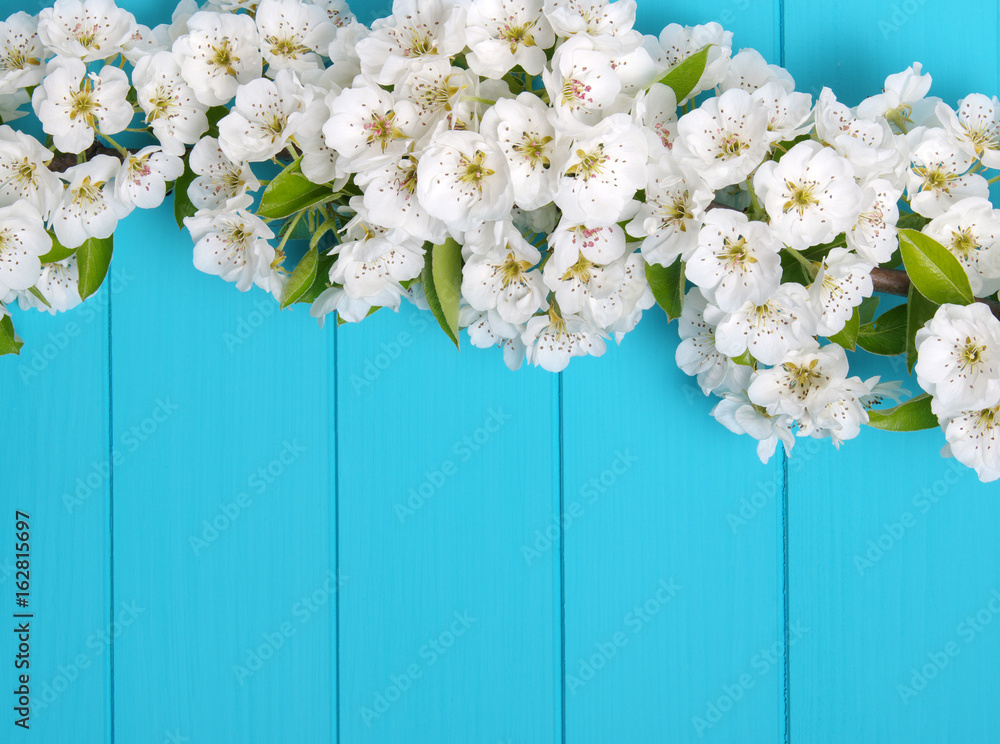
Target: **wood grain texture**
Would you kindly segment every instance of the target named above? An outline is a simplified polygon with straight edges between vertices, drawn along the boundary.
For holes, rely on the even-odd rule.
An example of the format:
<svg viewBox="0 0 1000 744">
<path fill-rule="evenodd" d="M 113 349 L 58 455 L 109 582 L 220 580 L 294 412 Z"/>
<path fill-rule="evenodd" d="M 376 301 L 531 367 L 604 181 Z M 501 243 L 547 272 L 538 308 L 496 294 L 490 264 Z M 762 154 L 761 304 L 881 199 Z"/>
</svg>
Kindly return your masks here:
<svg viewBox="0 0 1000 744">
<path fill-rule="evenodd" d="M 557 465 L 554 377 L 538 370 L 507 371 L 499 354 L 472 348 L 464 334 L 462 352 L 457 352 L 428 313 L 405 306 L 398 315 L 383 309 L 359 326 L 338 328 L 338 477 L 340 571 L 351 579 L 344 587 L 340 607 L 340 741 L 349 742 L 433 741 L 442 744 L 509 741 L 543 744 L 560 740 L 557 552 L 550 548 L 528 555 L 536 529 L 546 531 L 556 519 L 553 486 Z"/>
<path fill-rule="evenodd" d="M 712 404 L 673 362 L 678 333 L 657 307 L 646 312 L 638 329 L 598 360 L 575 360 L 563 375 L 564 513 L 581 513 L 565 535 L 566 717 L 567 741 L 577 743 L 616 741 L 780 741 L 784 736 L 784 693 L 781 512 L 781 454 L 764 467 L 756 458 L 752 439 L 735 438 L 708 416 Z M 751 45 L 772 62 L 780 61 L 777 5 L 724 0 L 710 3 L 640 3 L 636 28 L 654 34 L 668 23 L 699 24 L 717 20 L 734 33 L 734 51 Z"/>
<path fill-rule="evenodd" d="M 1000 524 L 1000 486 L 979 484 L 971 471 L 938 455 L 945 438 L 939 430 L 903 435 L 867 430 L 836 452 L 828 445 L 793 454 L 789 478 L 790 574 L 790 618 L 803 635 L 790 651 L 792 741 L 822 742 L 865 740 L 917 742 L 991 741 L 1000 725 L 1000 715 L 994 703 L 1000 694 L 995 668 L 1000 658 L 1000 634 L 992 621 L 1000 610 L 997 529 Z M 800 86 L 809 91 L 825 83 L 851 105 L 880 90 L 885 77 L 918 60 L 935 81 L 930 92 L 953 105 L 968 92 L 998 93 L 998 6 L 990 2 L 840 3 L 836 7 L 795 0 L 786 0 L 786 63 Z M 861 353 L 852 362 L 852 372 L 863 377 L 880 373 L 884 379 L 906 379 L 905 367 Z M 939 43 L 943 38 L 961 38 L 961 50 Z M 914 379 L 906 387 L 919 390 Z"/>
<path fill-rule="evenodd" d="M 220 279 L 192 271 L 189 236 L 177 234 L 171 212 L 163 207 L 119 228 L 115 262 L 129 271 L 159 279 L 132 284 L 112 303 L 113 437 L 126 454 L 115 470 L 114 574 L 116 607 L 132 601 L 142 612 L 115 644 L 115 728 L 117 741 L 163 741 L 169 731 L 202 742 L 280 741 L 290 729 L 304 741 L 330 741 L 334 723 L 333 633 L 336 581 L 332 561 L 333 450 L 330 437 L 332 333 L 321 331 L 301 308 L 279 315 L 274 301 L 257 289 L 242 295 Z"/>
<path fill-rule="evenodd" d="M 109 604 L 110 584 L 108 405 L 108 300 L 111 286 L 118 290 L 127 274 L 116 268 L 116 276 L 86 305 L 55 317 L 32 310 L 12 310 L 15 327 L 25 342 L 21 356 L 0 359 L 0 413 L 6 429 L 5 442 L 0 446 L 2 523 L 0 543 L 0 588 L 6 631 L 1 642 L 3 689 L 11 694 L 17 688 L 14 661 L 18 648 L 11 612 L 31 612 L 29 684 L 32 696 L 30 731 L 14 727 L 13 694 L 6 695 L 0 738 L 5 742 L 65 741 L 69 733 L 82 744 L 100 744 L 110 736 L 110 702 Z M 16 509 L 30 514 L 30 608 L 14 610 L 16 571 L 14 535 Z"/>
</svg>

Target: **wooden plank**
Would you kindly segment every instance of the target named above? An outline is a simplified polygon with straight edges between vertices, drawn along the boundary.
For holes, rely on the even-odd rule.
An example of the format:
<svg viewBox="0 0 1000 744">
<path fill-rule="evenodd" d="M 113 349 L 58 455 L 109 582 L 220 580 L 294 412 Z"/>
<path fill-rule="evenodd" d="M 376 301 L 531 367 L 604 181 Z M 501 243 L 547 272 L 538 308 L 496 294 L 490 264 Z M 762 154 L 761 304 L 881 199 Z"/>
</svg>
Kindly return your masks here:
<svg viewBox="0 0 1000 744">
<path fill-rule="evenodd" d="M 339 632 L 341 741 L 357 743 L 423 740 L 451 744 L 503 741 L 548 744 L 559 740 L 558 611 L 557 551 L 543 545 L 534 556 L 535 530 L 547 530 L 554 520 L 554 478 L 557 471 L 555 378 L 538 370 L 507 371 L 498 352 L 474 349 L 464 337 L 462 352 L 456 352 L 429 314 L 406 305 L 398 315 L 383 309 L 359 326 L 338 328 L 339 547 L 341 572 L 351 578 L 342 591 Z"/>
<path fill-rule="evenodd" d="M 1000 608 L 996 527 L 1000 522 L 997 485 L 980 485 L 972 472 L 938 456 L 945 439 L 939 430 L 906 435 L 867 430 L 836 452 L 824 446 L 797 466 L 794 454 L 789 480 L 790 618 L 806 630 L 803 642 L 792 649 L 790 661 L 792 740 L 805 739 L 815 743 L 860 740 L 927 742 L 990 740 L 1000 724 L 1000 715 L 994 703 L 1000 695 L 1000 681 L 994 671 L 1000 658 L 1000 636 L 991 622 Z M 952 104 L 970 92 L 997 93 L 997 5 L 970 1 L 960 11 L 944 2 L 873 4 L 852 1 L 828 7 L 797 0 L 786 6 L 786 57 L 790 71 L 810 90 L 826 84 L 851 105 L 880 90 L 885 77 L 919 60 L 935 80 L 930 92 Z M 899 379 L 907 377 L 902 366 L 861 355 L 851 362 L 854 375 Z M 933 39 L 962 38 L 961 46 L 944 48 Z"/>
<path fill-rule="evenodd" d="M 329 423 L 332 419 L 332 333 L 321 331 L 301 308 L 279 314 L 275 301 L 257 289 L 242 295 L 231 285 L 193 269 L 190 237 L 178 232 L 170 208 L 162 208 L 123 223 L 116 236 L 115 264 L 141 277 L 112 302 L 112 356 L 113 436 L 129 453 L 114 473 L 114 602 L 134 602 L 142 613 L 115 645 L 115 733 L 119 741 L 162 741 L 171 734 L 206 741 L 281 741 L 291 725 L 303 741 L 331 741 L 334 709 L 333 637 L 336 578 L 332 561 L 333 454 Z"/>
<path fill-rule="evenodd" d="M 781 456 L 764 466 L 756 459 L 753 441 L 731 435 L 707 415 L 712 404 L 675 365 L 676 329 L 654 308 L 619 348 L 611 348 L 601 360 L 574 360 L 564 375 L 565 498 L 566 529 L 565 540 L 566 726 L 568 742 L 627 740 L 634 741 L 780 741 L 783 734 L 782 591 L 780 518 Z"/>
<path fill-rule="evenodd" d="M 647 312 L 637 329 L 599 360 L 574 360 L 564 374 L 564 513 L 582 512 L 565 536 L 566 741 L 779 741 L 784 737 L 783 589 L 780 511 L 782 482 L 781 454 L 765 466 L 756 459 L 754 441 L 733 436 L 707 415 L 713 404 L 674 364 L 677 331 L 656 307 Z M 736 1 L 697 3 L 640 4 L 637 29 L 654 34 L 671 21 L 690 25 L 719 21 L 734 34 L 734 51 L 752 46 L 773 63 L 780 62 L 777 6 Z"/>
<path fill-rule="evenodd" d="M 109 738 L 110 725 L 109 580 L 108 564 L 109 550 L 108 311 L 108 286 L 83 306 L 56 316 L 30 311 L 12 310 L 16 329 L 25 342 L 21 356 L 0 358 L 0 408 L 7 432 L 1 458 L 4 475 L 0 489 L 4 535 L 0 545 L 0 585 L 6 622 L 12 629 L 21 622 L 29 622 L 28 668 L 15 669 L 21 639 L 10 631 L 1 642 L 5 689 L 12 693 L 21 686 L 19 675 L 27 672 L 31 701 L 27 731 L 15 726 L 14 695 L 9 694 L 3 724 L 5 742 L 79 741 L 83 744 L 99 744 Z M 16 512 L 28 513 L 30 555 L 28 608 L 15 608 L 17 565 L 15 556 Z M 109 284 L 119 291 L 133 279 L 118 269 Z M 33 615 L 14 620 L 12 613 Z"/>
</svg>

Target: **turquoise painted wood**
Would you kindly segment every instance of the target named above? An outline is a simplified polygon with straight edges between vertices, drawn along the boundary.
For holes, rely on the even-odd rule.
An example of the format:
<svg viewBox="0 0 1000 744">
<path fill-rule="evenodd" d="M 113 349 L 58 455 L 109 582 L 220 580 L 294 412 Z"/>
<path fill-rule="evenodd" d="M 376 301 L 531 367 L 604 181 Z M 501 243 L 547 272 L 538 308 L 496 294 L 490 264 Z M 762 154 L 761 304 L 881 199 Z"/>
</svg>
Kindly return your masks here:
<svg viewBox="0 0 1000 744">
<path fill-rule="evenodd" d="M 3 688 L 12 692 L 21 686 L 17 676 L 28 671 L 32 700 L 29 732 L 14 727 L 13 695 L 8 697 L 2 729 L 4 742 L 62 741 L 70 731 L 81 744 L 107 742 L 112 728 L 110 715 L 111 641 L 115 631 L 108 614 L 111 587 L 109 519 L 110 515 L 108 303 L 135 279 L 120 265 L 107 285 L 88 304 L 54 317 L 36 312 L 17 313 L 17 329 L 26 344 L 20 358 L 5 358 L 0 366 L 0 406 L 6 431 L 1 451 L 4 475 L 0 492 L 3 520 L 0 578 L 5 627 L 11 628 L 2 639 Z M 15 608 L 15 585 L 18 580 L 15 541 L 17 510 L 28 514 L 30 555 L 28 608 Z M 22 622 L 29 623 L 30 638 L 29 669 L 15 668 L 20 639 L 11 631 Z M 12 618 L 13 613 L 33 615 L 29 618 Z"/>
<path fill-rule="evenodd" d="M 246 294 L 191 267 L 191 243 L 165 208 L 126 221 L 117 235 L 113 280 L 89 304 L 61 317 L 18 311 L 14 319 L 27 344 L 22 358 L 0 360 L 0 410 L 4 418 L 0 592 L 5 611 L 12 607 L 14 511 L 29 512 L 32 535 L 32 729 L 15 730 L 9 703 L 0 741 L 41 743 L 248 742 L 603 744 L 610 742 L 989 742 L 1000 728 L 1000 573 L 1000 491 L 938 456 L 940 432 L 901 436 L 869 431 L 834 453 L 826 443 L 801 441 L 791 459 L 759 464 L 750 440 L 735 438 L 707 417 L 711 404 L 674 365 L 675 331 L 656 310 L 602 359 L 575 360 L 563 375 L 506 370 L 497 353 L 451 347 L 426 313 L 381 311 L 361 325 L 319 328 L 301 309 L 280 313 L 257 289 Z M 934 93 L 952 101 L 971 91 L 1000 93 L 1000 21 L 995 3 L 927 0 L 885 5 L 737 0 L 639 2 L 638 28 L 651 34 L 667 23 L 721 22 L 735 33 L 734 48 L 752 47 L 788 67 L 804 91 L 828 85 L 850 104 L 879 89 L 885 76 L 918 59 L 935 78 Z M 167 18 L 168 7 L 140 0 L 124 3 L 147 25 Z M 857 369 L 898 380 L 906 371 L 867 357 Z M 4 690 L 13 682 L 14 637 L 3 634 Z M 388 2 L 376 0 L 356 9 L 366 22 L 389 11 Z"/>
<path fill-rule="evenodd" d="M 792 740 L 813 742 L 874 741 L 994 741 L 1000 728 L 1000 680 L 994 671 L 1000 658 L 1000 633 L 995 621 L 1000 610 L 1000 548 L 995 534 L 1000 522 L 1000 486 L 980 484 L 967 469 L 937 456 L 944 439 L 937 430 L 897 439 L 883 432 L 865 431 L 861 439 L 834 452 L 821 446 L 792 458 L 789 476 L 789 619 L 797 642 L 790 650 Z M 931 2 L 875 5 L 854 0 L 833 6 L 787 4 L 785 64 L 805 90 L 826 84 L 851 105 L 880 87 L 885 75 L 919 60 L 935 80 L 931 93 L 953 102 L 970 92 L 998 92 L 998 9 L 996 4 Z M 882 374 L 887 379 L 905 379 L 905 367 L 879 364 L 869 357 L 856 373 Z M 932 40 L 961 37 L 963 52 L 944 48 Z M 874 478 L 885 457 L 894 457 L 899 466 Z"/>
</svg>

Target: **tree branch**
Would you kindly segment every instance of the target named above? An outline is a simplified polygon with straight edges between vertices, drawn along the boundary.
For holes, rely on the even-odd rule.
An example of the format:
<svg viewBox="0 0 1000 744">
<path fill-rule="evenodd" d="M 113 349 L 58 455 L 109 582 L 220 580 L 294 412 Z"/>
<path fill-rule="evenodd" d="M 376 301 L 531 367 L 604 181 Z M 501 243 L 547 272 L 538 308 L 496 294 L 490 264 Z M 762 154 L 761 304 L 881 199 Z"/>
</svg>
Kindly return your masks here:
<svg viewBox="0 0 1000 744">
<path fill-rule="evenodd" d="M 905 271 L 875 267 L 872 271 L 873 288 L 875 292 L 906 297 L 912 282 Z M 985 304 L 998 319 L 1000 319 L 1000 303 L 990 299 L 982 298 L 976 298 L 977 302 Z"/>
</svg>

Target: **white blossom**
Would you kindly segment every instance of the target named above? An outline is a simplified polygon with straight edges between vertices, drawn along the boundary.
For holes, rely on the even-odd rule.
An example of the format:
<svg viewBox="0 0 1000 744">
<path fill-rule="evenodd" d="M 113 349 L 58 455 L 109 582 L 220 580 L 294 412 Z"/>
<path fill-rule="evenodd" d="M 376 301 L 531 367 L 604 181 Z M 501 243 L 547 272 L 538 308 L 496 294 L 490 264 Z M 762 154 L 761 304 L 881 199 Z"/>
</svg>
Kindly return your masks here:
<svg viewBox="0 0 1000 744">
<path fill-rule="evenodd" d="M 907 191 L 912 209 L 923 216 L 933 218 L 944 214 L 951 205 L 963 198 L 972 197 L 988 198 L 988 185 L 984 176 L 968 171 L 976 159 L 951 142 L 941 129 L 927 129 L 913 150 L 911 166 L 907 176 Z"/>
<path fill-rule="evenodd" d="M 681 341 L 675 353 L 677 366 L 688 375 L 697 377 L 697 382 L 706 396 L 718 388 L 729 388 L 741 365 L 736 364 L 730 357 L 720 352 L 716 347 L 715 334 L 718 323 L 727 317 L 726 313 L 708 302 L 700 290 L 695 286 L 686 295 L 679 321 L 678 330 Z"/>
<path fill-rule="evenodd" d="M 263 60 L 268 64 L 268 74 L 271 78 L 279 70 L 302 70 L 322 68 L 323 62 L 319 52 L 325 53 L 336 34 L 336 27 L 323 7 L 297 0 L 261 0 L 254 16 L 260 37 Z"/>
<path fill-rule="evenodd" d="M 373 77 L 382 85 L 393 85 L 401 81 L 409 71 L 413 63 L 434 59 L 445 59 L 461 51 L 465 46 L 466 4 L 444 0 L 395 0 L 392 15 L 373 21 L 371 33 L 357 43 L 356 48 L 363 72 Z"/>
<path fill-rule="evenodd" d="M 272 158 L 284 148 L 289 138 L 293 136 L 304 114 L 305 102 L 305 91 L 293 74 L 286 70 L 280 70 L 273 81 L 263 78 L 248 82 L 237 89 L 234 108 L 219 121 L 219 139 L 220 147 L 230 160 L 257 162 Z"/>
<path fill-rule="evenodd" d="M 528 362 L 552 372 L 560 372 L 568 365 L 570 358 L 589 355 L 599 357 L 606 351 L 605 336 L 583 319 L 572 315 L 561 316 L 551 313 L 533 317 L 528 321 L 522 337 Z"/>
<path fill-rule="evenodd" d="M 116 134 L 127 127 L 133 116 L 133 109 L 126 99 L 130 86 L 126 73 L 116 67 L 106 66 L 98 73 L 87 73 L 86 67 L 80 59 L 55 58 L 47 65 L 45 78 L 33 93 L 32 104 L 45 132 L 52 135 L 55 146 L 63 152 L 80 153 L 93 143 L 95 129 L 106 135 Z"/>
<path fill-rule="evenodd" d="M 244 195 L 248 191 L 256 191 L 261 185 L 246 162 L 233 162 L 223 152 L 217 139 L 210 137 L 205 137 L 196 144 L 190 153 L 189 166 L 196 176 L 188 187 L 187 195 L 196 209 L 221 209 L 226 202 L 235 197 Z"/>
<path fill-rule="evenodd" d="M 844 248 L 837 247 L 831 250 L 821 264 L 818 274 L 809 289 L 813 308 L 817 316 L 818 322 L 816 332 L 820 335 L 828 337 L 842 331 L 855 309 L 863 299 L 872 295 L 873 287 L 871 272 L 874 266 L 870 261 Z"/>
<path fill-rule="evenodd" d="M 497 141 L 507 161 L 511 179 L 515 203 L 523 209 L 530 210 L 541 207 L 552 201 L 555 189 L 555 178 L 559 171 L 560 159 L 557 155 L 557 135 L 547 116 L 547 109 L 537 96 L 524 92 L 515 99 L 501 99 L 484 114 L 479 130 Z M 558 152 L 562 155 L 563 147 Z"/>
<path fill-rule="evenodd" d="M 768 161 L 757 170 L 753 182 L 757 195 L 771 219 L 771 226 L 783 243 L 799 250 L 830 241 L 836 236 L 856 224 L 862 207 L 862 191 L 855 181 L 851 164 L 831 149 L 810 140 L 794 145 L 778 162 Z"/>
<path fill-rule="evenodd" d="M 874 264 L 880 264 L 889 260 L 898 245 L 898 230 L 896 226 L 899 216 L 898 202 L 902 192 L 885 179 L 873 179 L 865 184 L 862 189 L 862 204 L 860 214 L 855 225 L 845 232 L 845 238 L 848 247 Z"/>
<path fill-rule="evenodd" d="M 24 290 L 34 285 L 41 276 L 41 265 L 39 258 L 51 249 L 52 241 L 45 228 L 41 215 L 34 207 L 26 203 L 0 207 L 0 285 L 13 290 Z"/>
<path fill-rule="evenodd" d="M 416 194 L 420 203 L 429 214 L 445 222 L 450 229 L 462 231 L 473 229 L 481 222 L 500 219 L 509 212 L 513 204 L 513 191 L 507 163 L 498 143 L 474 132 L 460 131 L 445 131 L 437 135 L 421 156 L 417 168 Z"/>
<path fill-rule="evenodd" d="M 995 169 L 1000 168 L 1000 102 L 995 95 L 992 99 L 982 94 L 970 94 L 960 101 L 957 113 L 944 103 L 937 104 L 936 113 L 945 131 L 957 145 L 970 154 L 980 159 L 984 166 Z"/>
<path fill-rule="evenodd" d="M 38 15 L 38 36 L 44 45 L 58 55 L 76 58 L 86 63 L 109 59 L 122 52 L 137 29 L 135 18 L 131 13 L 116 6 L 113 0 L 55 0 L 52 7 L 43 8 Z"/>
<path fill-rule="evenodd" d="M 959 412 L 942 422 L 948 444 L 947 449 L 959 462 L 974 469 L 982 482 L 992 482 L 1000 478 L 1000 406 L 978 406 L 972 409 Z"/>
<path fill-rule="evenodd" d="M 942 215 L 933 219 L 921 230 L 947 248 L 959 261 L 967 273 L 973 293 L 978 296 L 994 294 L 1000 287 L 1000 213 L 986 198 L 970 197 L 956 202 Z"/>
<path fill-rule="evenodd" d="M 257 27 L 249 16 L 199 10 L 187 20 L 188 32 L 174 41 L 173 52 L 180 57 L 182 75 L 200 102 L 208 106 L 225 105 L 235 96 L 238 86 L 261 77 L 262 63 Z"/>
<path fill-rule="evenodd" d="M 0 128 L 0 206 L 7 206 L 23 202 L 39 212 L 43 219 L 48 219 L 51 210 L 62 194 L 63 185 L 58 176 L 47 168 L 54 154 L 31 136 L 2 124 Z"/>
<path fill-rule="evenodd" d="M 693 111 L 681 117 L 678 122 L 678 140 L 685 150 L 682 154 L 691 159 L 691 167 L 696 170 L 710 188 L 714 190 L 742 181 L 760 164 L 768 150 L 768 113 L 766 108 L 745 91 L 732 89 L 715 98 L 710 98 Z"/>
<path fill-rule="evenodd" d="M 67 248 L 76 248 L 92 237 L 103 239 L 111 236 L 118 224 L 118 215 L 122 208 L 115 197 L 113 179 L 120 169 L 120 161 L 112 156 L 101 154 L 84 163 L 68 168 L 61 176 L 67 183 L 61 202 L 54 208 L 51 218 L 52 227 L 59 242 Z"/>
<path fill-rule="evenodd" d="M 807 289 L 796 283 L 785 283 L 770 297 L 761 302 L 748 301 L 741 307 L 719 323 L 716 330 L 716 343 L 719 350 L 728 356 L 737 357 L 748 351 L 755 359 L 764 364 L 772 365 L 781 363 L 789 353 L 815 342 L 813 337 L 816 332 L 816 318 L 810 307 Z"/>
<path fill-rule="evenodd" d="M 116 200 L 123 208 L 118 216 L 122 217 L 134 207 L 142 209 L 153 209 L 163 202 L 166 192 L 166 182 L 176 180 L 184 173 L 184 165 L 181 158 L 164 152 L 158 144 L 141 149 L 127 156 L 114 180 Z"/>
<path fill-rule="evenodd" d="M 193 216 L 185 217 L 184 222 L 195 242 L 194 251 L 194 265 L 199 271 L 218 276 L 229 282 L 235 282 L 239 291 L 246 291 L 255 284 L 269 284 L 275 253 L 274 247 L 268 241 L 275 236 L 270 228 L 257 216 L 247 211 L 253 200 L 248 194 L 228 200 L 220 209 L 200 210 Z"/>
<path fill-rule="evenodd" d="M 470 51 L 467 55 L 468 67 L 479 76 L 499 79 L 517 65 L 530 75 L 540 75 L 546 63 L 545 50 L 554 45 L 555 35 L 547 17 L 542 14 L 542 0 L 477 0 L 468 7 L 466 38 Z"/>
<path fill-rule="evenodd" d="M 686 269 L 686 277 L 700 287 L 706 298 L 727 312 L 735 312 L 748 303 L 762 305 L 777 291 L 781 277 L 779 253 L 782 246 L 774 232 L 766 223 L 750 220 L 742 213 L 727 209 L 712 209 L 704 219 L 704 225 L 698 234 L 697 246 L 688 259 Z"/>
<path fill-rule="evenodd" d="M 647 143 L 641 131 L 631 120 L 627 113 L 612 114 L 572 142 L 568 158 L 563 165 L 554 200 L 568 220 L 593 226 L 608 225 L 621 221 L 623 212 L 637 190 L 644 187 L 647 181 Z"/>
<path fill-rule="evenodd" d="M 0 22 L 0 95 L 10 95 L 21 89 L 36 85 L 42 80 L 45 70 L 43 62 L 45 55 L 42 44 L 37 34 L 37 19 L 20 10 Z"/>
<path fill-rule="evenodd" d="M 208 129 L 207 106 L 197 100 L 194 91 L 182 77 L 180 63 L 175 55 L 168 51 L 160 51 L 143 57 L 136 62 L 132 77 L 137 95 L 137 101 L 145 114 L 145 121 L 163 148 L 164 152 L 179 156 L 184 154 L 185 145 L 194 145 Z"/>
<path fill-rule="evenodd" d="M 990 408 L 1000 403 L 1000 322 L 993 316 L 988 307 L 979 302 L 966 306 L 946 304 L 940 306 L 931 320 L 916 333 L 917 361 L 915 367 L 918 382 L 922 388 L 933 396 L 932 409 L 941 418 L 966 410 Z"/>
</svg>

